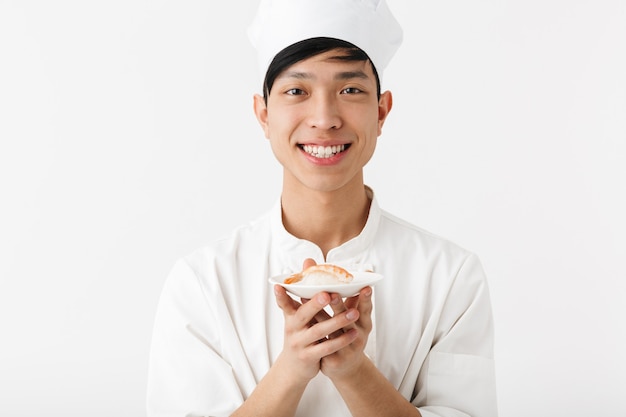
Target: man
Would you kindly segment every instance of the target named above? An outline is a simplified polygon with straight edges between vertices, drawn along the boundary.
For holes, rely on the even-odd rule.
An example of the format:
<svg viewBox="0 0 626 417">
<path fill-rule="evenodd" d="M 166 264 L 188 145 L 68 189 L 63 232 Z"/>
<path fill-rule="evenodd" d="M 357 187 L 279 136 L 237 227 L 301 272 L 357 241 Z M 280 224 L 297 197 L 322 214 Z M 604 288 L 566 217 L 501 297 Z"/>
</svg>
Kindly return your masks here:
<svg viewBox="0 0 626 417">
<path fill-rule="evenodd" d="M 231 235 L 178 261 L 166 283 L 156 315 L 148 391 L 149 416 L 465 416 L 496 417 L 493 353 L 493 325 L 487 283 L 476 256 L 381 210 L 372 190 L 364 184 L 363 168 L 372 156 L 393 102 L 391 92 L 379 90 L 382 71 L 400 43 L 401 31 L 383 0 L 276 0 L 262 2 L 250 34 L 259 52 L 260 69 L 265 76 L 263 96 L 254 96 L 254 111 L 279 163 L 283 166 L 283 186 L 280 200 L 267 215 L 234 231 Z M 385 276 L 383 280 L 344 300 L 336 294 L 322 291 L 305 301 L 291 297 L 282 286 L 268 286 L 267 278 L 300 270 L 317 262 L 336 264 L 351 269 L 371 269 Z"/>
</svg>

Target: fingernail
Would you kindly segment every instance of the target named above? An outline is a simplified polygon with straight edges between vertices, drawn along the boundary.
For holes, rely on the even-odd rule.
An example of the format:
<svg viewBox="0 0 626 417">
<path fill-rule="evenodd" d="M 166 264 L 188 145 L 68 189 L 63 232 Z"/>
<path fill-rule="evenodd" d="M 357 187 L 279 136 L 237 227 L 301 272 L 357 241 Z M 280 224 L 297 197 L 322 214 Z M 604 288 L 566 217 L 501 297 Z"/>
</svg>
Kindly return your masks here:
<svg viewBox="0 0 626 417">
<path fill-rule="evenodd" d="M 349 310 L 346 314 L 346 318 L 349 320 L 353 320 L 357 318 L 358 316 L 358 312 L 355 310 Z"/>
<path fill-rule="evenodd" d="M 334 296 L 333 298 L 332 296 L 330 303 L 333 305 L 337 305 L 340 301 L 340 297 L 336 296 Z"/>
<path fill-rule="evenodd" d="M 328 304 L 328 300 L 326 295 L 324 294 L 320 294 L 316 297 L 317 299 L 317 300 L 320 305 L 324 305 Z"/>
<path fill-rule="evenodd" d="M 364 292 L 364 296 L 369 297 L 372 295 L 372 291 L 371 287 L 366 287 L 368 288 L 365 288 Z"/>
</svg>

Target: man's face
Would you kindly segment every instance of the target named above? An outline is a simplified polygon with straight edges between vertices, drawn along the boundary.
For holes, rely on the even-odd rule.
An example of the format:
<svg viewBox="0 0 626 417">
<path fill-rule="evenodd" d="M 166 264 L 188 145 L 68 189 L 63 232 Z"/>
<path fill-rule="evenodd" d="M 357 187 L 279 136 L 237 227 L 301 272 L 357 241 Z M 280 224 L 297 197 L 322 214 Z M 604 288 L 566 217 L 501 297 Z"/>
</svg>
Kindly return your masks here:
<svg viewBox="0 0 626 417">
<path fill-rule="evenodd" d="M 255 96 L 255 112 L 275 155 L 284 168 L 284 187 L 296 187 L 295 191 L 311 190 L 322 191 L 336 191 L 348 186 L 363 182 L 362 169 L 372 156 L 385 119 L 391 107 L 391 94 L 385 91 L 378 100 L 376 78 L 368 61 L 343 61 L 335 58 L 343 54 L 341 50 L 333 50 L 301 61 L 286 69 L 276 78 L 266 104 L 261 96 Z"/>
</svg>

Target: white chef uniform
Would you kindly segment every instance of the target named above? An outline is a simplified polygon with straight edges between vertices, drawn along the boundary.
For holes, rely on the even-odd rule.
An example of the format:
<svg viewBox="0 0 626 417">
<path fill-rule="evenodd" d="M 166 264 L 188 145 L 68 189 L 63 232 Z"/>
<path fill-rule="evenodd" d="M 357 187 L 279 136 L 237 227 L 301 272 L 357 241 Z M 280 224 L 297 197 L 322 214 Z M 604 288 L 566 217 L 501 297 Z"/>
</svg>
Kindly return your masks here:
<svg viewBox="0 0 626 417">
<path fill-rule="evenodd" d="M 228 416 L 250 395 L 281 351 L 283 340 L 283 315 L 276 303 L 268 277 L 301 270 L 305 258 L 357 268 L 371 268 L 385 277 L 374 286 L 373 330 L 368 339 L 366 353 L 403 396 L 417 407 L 423 416 L 462 416 L 493 417 L 497 415 L 493 346 L 493 320 L 487 283 L 481 266 L 476 256 L 452 243 L 405 222 L 380 209 L 372 193 L 372 202 L 367 223 L 360 235 L 329 252 L 325 260 L 316 244 L 292 236 L 282 226 L 280 202 L 265 216 L 234 231 L 231 235 L 193 253 L 177 262 L 165 284 L 156 315 L 150 360 L 147 404 L 149 416 Z M 331 417 L 350 416 L 348 409 L 328 378 L 321 373 L 307 386 L 297 411 L 299 417 Z"/>
</svg>

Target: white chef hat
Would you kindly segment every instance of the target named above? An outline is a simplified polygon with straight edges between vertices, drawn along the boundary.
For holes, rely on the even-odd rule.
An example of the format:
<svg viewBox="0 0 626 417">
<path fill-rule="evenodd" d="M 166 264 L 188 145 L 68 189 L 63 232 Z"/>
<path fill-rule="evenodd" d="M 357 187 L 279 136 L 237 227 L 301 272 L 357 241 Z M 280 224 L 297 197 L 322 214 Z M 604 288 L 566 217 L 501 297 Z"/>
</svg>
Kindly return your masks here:
<svg viewBox="0 0 626 417">
<path fill-rule="evenodd" d="M 347 41 L 363 50 L 371 60 L 381 80 L 384 70 L 402 42 L 403 31 L 389 9 L 385 0 L 261 0 L 256 16 L 248 30 L 248 35 L 252 44 L 256 49 L 261 79 L 265 78 L 265 73 L 276 54 L 288 46 L 303 40 L 316 37 L 328 37 Z"/>
</svg>

